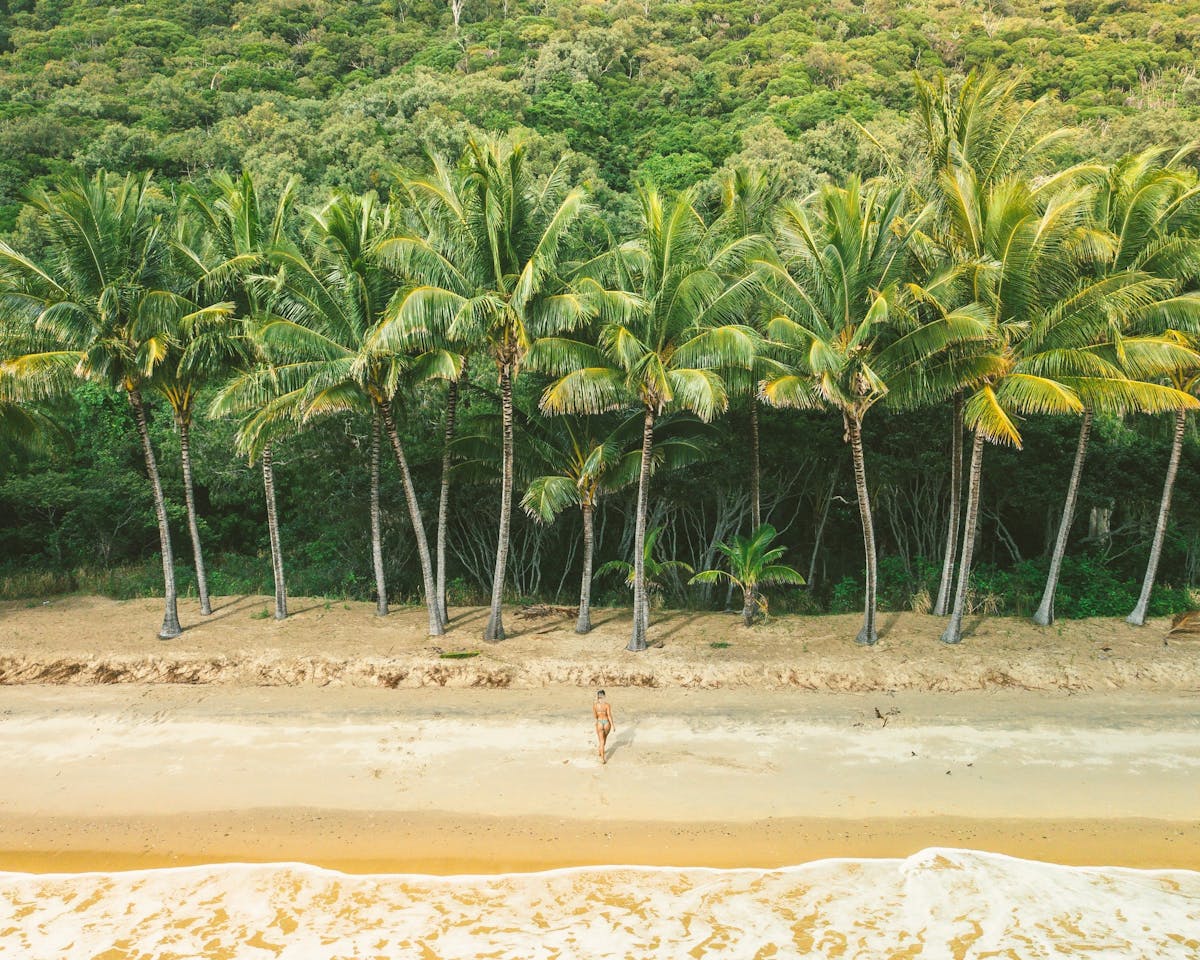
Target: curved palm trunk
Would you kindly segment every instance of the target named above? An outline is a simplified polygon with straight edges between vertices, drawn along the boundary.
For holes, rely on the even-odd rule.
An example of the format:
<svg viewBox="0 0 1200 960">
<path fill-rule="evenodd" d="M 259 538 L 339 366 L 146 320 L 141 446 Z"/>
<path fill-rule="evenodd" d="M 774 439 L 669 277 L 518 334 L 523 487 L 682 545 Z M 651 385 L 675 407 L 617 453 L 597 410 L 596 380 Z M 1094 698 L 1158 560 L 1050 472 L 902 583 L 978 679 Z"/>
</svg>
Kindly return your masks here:
<svg viewBox="0 0 1200 960">
<path fill-rule="evenodd" d="M 757 398 L 751 397 L 750 419 L 751 435 L 751 459 L 750 500 L 752 527 L 755 531 L 762 525 L 761 510 L 761 488 L 760 441 L 758 407 Z"/>
<path fill-rule="evenodd" d="M 594 539 L 593 525 L 594 519 L 594 506 L 585 502 L 582 506 L 583 522 L 583 568 L 578 616 L 575 632 L 579 634 L 588 634 L 592 628 L 590 617 L 590 601 Z"/>
<path fill-rule="evenodd" d="M 208 616 L 212 613 L 195 505 L 193 479 L 190 452 L 190 430 L 189 419 L 186 415 L 177 417 L 177 424 L 179 431 L 183 481 L 188 522 L 193 551 L 201 613 Z"/>
<path fill-rule="evenodd" d="M 1179 464 L 1185 431 L 1187 415 L 1185 411 L 1177 411 L 1176 420 L 1172 446 L 1160 507 L 1146 572 L 1138 601 L 1134 609 L 1126 619 L 1128 623 L 1139 626 L 1144 625 L 1148 611 L 1148 606 L 1156 575 L 1169 518 L 1173 489 Z"/>
<path fill-rule="evenodd" d="M 1054 623 L 1054 600 L 1066 547 L 1074 517 L 1077 498 L 1093 416 L 1090 406 L 1084 410 L 1079 436 L 1065 503 L 1052 556 L 1045 589 L 1038 608 L 1033 617 L 1035 623 L 1045 626 Z"/>
<path fill-rule="evenodd" d="M 864 623 L 854 641 L 861 645 L 874 645 L 878 639 L 876 627 L 877 560 L 873 521 L 865 472 L 865 461 L 861 433 L 861 420 L 849 413 L 844 417 L 851 446 L 857 495 L 863 532 L 865 556 L 865 588 Z"/>
<path fill-rule="evenodd" d="M 146 466 L 152 489 L 159 532 L 164 578 L 164 618 L 159 634 L 160 639 L 171 639 L 179 636 L 182 632 L 178 617 L 176 587 L 172 546 L 163 493 L 155 456 L 148 431 L 144 403 L 140 393 L 137 389 L 129 389 L 127 393 L 135 414 L 135 418 L 143 449 Z"/>
<path fill-rule="evenodd" d="M 440 636 L 445 632 L 437 597 L 430 552 L 419 504 L 401 443 L 390 410 L 385 406 L 383 410 L 384 423 L 401 473 L 411 521 L 415 534 L 422 573 L 425 599 L 428 613 L 428 630 L 430 636 Z"/>
<path fill-rule="evenodd" d="M 448 387 L 441 483 L 436 536 L 436 600 L 443 625 L 448 624 L 449 620 L 446 599 L 446 566 L 448 511 L 450 496 L 451 445 L 455 432 L 458 391 L 458 381 L 451 381 Z"/>
<path fill-rule="evenodd" d="M 642 449 L 635 528 L 634 557 L 634 611 L 632 636 L 626 650 L 637 652 L 647 649 L 646 637 L 649 620 L 644 553 L 646 532 L 649 476 L 653 441 L 654 411 L 648 407 L 645 412 Z"/>
<path fill-rule="evenodd" d="M 273 457 L 271 444 L 266 444 L 262 456 L 262 466 L 268 528 L 275 593 L 275 620 L 287 619 L 287 599 L 279 532 L 273 470 Z"/>
<path fill-rule="evenodd" d="M 388 616 L 388 603 L 382 556 L 380 499 L 380 417 L 377 410 L 373 417 L 371 453 L 371 478 L 370 513 L 373 565 L 377 591 L 377 616 Z"/>
<path fill-rule="evenodd" d="M 963 400 L 961 394 L 954 397 L 951 463 L 951 496 L 948 527 L 942 570 L 936 602 L 933 611 L 934 615 L 945 616 L 948 610 L 953 580 L 960 521 L 963 454 L 962 434 L 963 430 Z"/>
<path fill-rule="evenodd" d="M 510 533 L 513 478 L 513 428 L 512 367 L 506 362 L 501 365 L 500 375 L 503 423 L 503 442 L 501 506 L 496 561 L 490 614 L 484 636 L 485 642 L 497 642 L 505 639 L 502 615 L 502 604 Z"/>
<path fill-rule="evenodd" d="M 976 433 L 973 440 L 968 489 L 967 507 L 963 534 L 958 582 L 950 622 L 940 639 L 945 643 L 956 644 L 962 640 L 962 623 L 964 617 L 979 509 L 982 460 L 984 441 L 982 435 Z"/>
</svg>

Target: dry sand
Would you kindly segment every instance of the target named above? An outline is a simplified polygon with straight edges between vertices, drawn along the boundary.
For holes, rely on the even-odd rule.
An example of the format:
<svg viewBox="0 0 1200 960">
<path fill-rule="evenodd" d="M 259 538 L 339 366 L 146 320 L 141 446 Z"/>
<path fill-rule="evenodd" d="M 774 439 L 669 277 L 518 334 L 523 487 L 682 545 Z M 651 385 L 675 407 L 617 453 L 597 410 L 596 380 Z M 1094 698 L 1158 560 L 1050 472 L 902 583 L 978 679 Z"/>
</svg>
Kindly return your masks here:
<svg viewBox="0 0 1200 960">
<path fill-rule="evenodd" d="M 1200 869 L 1200 716 L 1197 696 L 1185 693 L 976 691 L 967 693 L 819 694 L 795 690 L 610 688 L 617 726 L 608 765 L 596 761 L 586 692 L 573 687 L 538 690 L 423 690 L 199 687 L 157 684 L 89 687 L 25 686 L 0 690 L 0 869 L 66 872 L 243 860 L 293 860 L 364 872 L 499 872 L 591 863 L 775 867 L 830 856 L 903 856 L 929 846 L 970 847 L 1058 863 Z"/>
<path fill-rule="evenodd" d="M 637 655 L 624 651 L 630 621 L 626 611 L 596 610 L 596 630 L 584 638 L 573 633 L 573 619 L 564 613 L 523 620 L 516 609 L 505 614 L 510 638 L 497 646 L 482 643 L 483 609 L 456 610 L 448 633 L 435 641 L 426 636 L 424 608 L 397 607 L 388 618 L 375 618 L 372 605 L 293 598 L 291 618 L 281 623 L 262 618 L 272 605 L 268 597 L 217 598 L 213 616 L 200 618 L 195 601 L 180 602 L 184 636 L 166 643 L 156 639 L 162 604 L 154 600 L 116 601 L 92 597 L 68 597 L 47 602 L 0 602 L 0 684 L 193 683 L 249 686 L 478 687 L 529 689 L 561 685 L 781 689 L 836 691 L 1096 690 L 1200 691 L 1200 636 L 1165 638 L 1169 623 L 1161 619 L 1138 629 L 1118 620 L 1062 621 L 1047 629 L 1016 618 L 969 619 L 964 644 L 951 648 L 937 642 L 945 621 L 912 613 L 882 614 L 879 645 L 865 650 L 851 644 L 860 616 L 779 617 L 748 631 L 730 614 L 656 611 L 650 633 L 653 649 Z M 442 652 L 479 651 L 471 659 L 444 659 Z"/>
</svg>

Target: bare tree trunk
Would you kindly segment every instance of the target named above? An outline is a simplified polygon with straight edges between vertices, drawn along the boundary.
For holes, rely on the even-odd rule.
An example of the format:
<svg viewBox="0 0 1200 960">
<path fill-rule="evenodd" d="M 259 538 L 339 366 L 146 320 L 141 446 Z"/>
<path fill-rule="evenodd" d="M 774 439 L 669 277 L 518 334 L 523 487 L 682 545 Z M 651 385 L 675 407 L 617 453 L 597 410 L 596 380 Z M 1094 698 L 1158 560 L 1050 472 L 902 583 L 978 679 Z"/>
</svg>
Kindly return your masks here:
<svg viewBox="0 0 1200 960">
<path fill-rule="evenodd" d="M 265 497 L 275 594 L 275 620 L 287 619 L 287 598 L 280 541 L 276 500 L 274 484 L 272 446 L 268 443 L 264 448 L 262 456 L 262 465 Z"/>
<path fill-rule="evenodd" d="M 951 457 L 951 496 L 947 534 L 941 575 L 937 597 L 933 612 L 937 616 L 945 616 L 949 605 L 952 586 L 960 524 L 963 453 L 963 397 L 958 393 L 953 402 L 952 448 Z"/>
<path fill-rule="evenodd" d="M 509 546 L 513 476 L 513 425 L 512 366 L 506 361 L 501 364 L 500 377 L 503 423 L 503 442 L 501 506 L 496 561 L 494 573 L 490 615 L 484 634 L 484 640 L 488 642 L 502 641 L 505 637 L 502 616 L 502 606 L 507 557 Z"/>
<path fill-rule="evenodd" d="M 865 558 L 865 588 L 864 623 L 855 640 L 859 645 L 874 645 L 878 640 L 876 625 L 877 560 L 873 521 L 865 472 L 865 461 L 861 433 L 861 422 L 855 415 L 847 414 L 844 418 L 851 447 L 857 495 L 863 531 Z"/>
<path fill-rule="evenodd" d="M 963 534 L 958 582 L 950 622 L 940 639 L 945 643 L 956 644 L 962 640 L 962 624 L 965 612 L 971 566 L 975 544 L 979 507 L 983 448 L 984 440 L 981 434 L 975 433 L 973 441 L 968 488 L 967 509 Z"/>
<path fill-rule="evenodd" d="M 212 613 L 195 505 L 193 478 L 190 453 L 190 429 L 187 416 L 177 416 L 177 423 L 179 431 L 182 469 L 185 499 L 188 522 L 193 551 L 201 614 L 206 616 Z"/>
<path fill-rule="evenodd" d="M 431 556 L 419 504 L 405 455 L 389 408 L 385 404 L 382 409 L 384 422 L 401 474 L 411 521 L 416 539 L 422 574 L 424 593 L 428 616 L 428 631 L 430 636 L 440 636 L 445 632 L 437 598 Z"/>
<path fill-rule="evenodd" d="M 1187 412 L 1181 410 L 1176 413 L 1176 420 L 1171 452 L 1160 504 L 1160 508 L 1142 588 L 1135 608 L 1126 619 L 1128 623 L 1139 626 L 1144 625 L 1148 612 L 1148 606 L 1155 580 L 1169 518 L 1173 490 L 1181 454 L 1186 427 Z"/>
<path fill-rule="evenodd" d="M 816 580 L 816 567 L 824 532 L 836 485 L 836 476 L 831 480 L 829 489 L 825 498 L 820 518 L 814 536 L 814 545 L 811 553 L 806 588 L 812 593 Z"/>
<path fill-rule="evenodd" d="M 1074 517 L 1076 504 L 1093 416 L 1091 408 L 1087 407 L 1084 411 L 1065 503 L 1051 560 L 1044 592 L 1038 608 L 1033 617 L 1035 623 L 1045 626 L 1054 623 L 1054 600 L 1066 547 Z"/>
<path fill-rule="evenodd" d="M 751 511 L 752 527 L 755 531 L 762 525 L 761 508 L 761 478 L 759 421 L 758 400 L 752 396 L 750 409 L 751 445 L 750 507 Z"/>
<path fill-rule="evenodd" d="M 592 571 L 594 536 L 593 528 L 594 516 L 594 506 L 585 502 L 582 506 L 583 522 L 583 568 L 578 616 L 575 632 L 579 634 L 588 634 L 592 628 L 590 617 L 590 597 L 592 581 Z"/>
<path fill-rule="evenodd" d="M 644 418 L 643 440 L 636 515 L 634 545 L 634 605 L 633 628 L 631 640 L 625 649 L 636 652 L 647 649 L 646 636 L 649 622 L 648 599 L 645 575 L 645 559 L 644 554 L 647 522 L 648 488 L 653 441 L 654 411 L 647 407 Z"/>
<path fill-rule="evenodd" d="M 381 514 L 380 509 L 380 416 L 377 409 L 373 415 L 372 427 L 370 512 L 373 565 L 377 591 L 377 615 L 382 617 L 388 615 L 388 604 L 382 554 Z"/>
<path fill-rule="evenodd" d="M 172 546 L 163 493 L 155 456 L 149 435 L 144 404 L 140 391 L 135 388 L 127 391 L 129 399 L 134 411 L 138 432 L 141 440 L 148 476 L 151 483 L 159 532 L 164 578 L 164 618 L 159 633 L 159 639 L 173 639 L 182 633 L 178 617 L 176 588 Z"/>
<path fill-rule="evenodd" d="M 451 446 L 455 433 L 458 391 L 458 381 L 451 381 L 448 387 L 441 485 L 436 536 L 436 594 L 437 602 L 443 624 L 448 624 L 449 620 L 446 599 L 446 566 L 448 511 L 451 485 L 450 471 L 452 463 Z"/>
</svg>

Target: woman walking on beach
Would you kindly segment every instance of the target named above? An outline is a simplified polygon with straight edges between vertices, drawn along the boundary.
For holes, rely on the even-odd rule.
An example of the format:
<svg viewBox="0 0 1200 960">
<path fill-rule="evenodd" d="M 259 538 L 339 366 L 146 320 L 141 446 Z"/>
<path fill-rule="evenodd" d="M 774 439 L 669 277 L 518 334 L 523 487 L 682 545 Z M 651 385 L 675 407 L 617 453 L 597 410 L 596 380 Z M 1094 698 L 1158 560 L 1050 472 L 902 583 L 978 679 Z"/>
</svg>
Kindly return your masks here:
<svg viewBox="0 0 1200 960">
<path fill-rule="evenodd" d="M 608 736 L 615 729 L 610 705 L 607 703 L 604 690 L 598 690 L 593 705 L 593 712 L 599 744 L 599 754 L 602 764 L 606 764 L 607 760 L 606 753 L 606 741 Z"/>
</svg>

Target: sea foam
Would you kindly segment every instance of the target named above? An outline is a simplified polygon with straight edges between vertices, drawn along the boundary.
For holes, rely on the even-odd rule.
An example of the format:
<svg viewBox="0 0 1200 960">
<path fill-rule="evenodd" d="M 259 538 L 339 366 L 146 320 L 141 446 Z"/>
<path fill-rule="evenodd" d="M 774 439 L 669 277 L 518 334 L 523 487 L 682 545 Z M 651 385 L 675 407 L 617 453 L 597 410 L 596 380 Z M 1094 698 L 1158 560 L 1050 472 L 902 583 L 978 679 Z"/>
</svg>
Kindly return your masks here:
<svg viewBox="0 0 1200 960">
<path fill-rule="evenodd" d="M 996 957 L 1180 958 L 1200 958 L 1200 872 L 1065 867 L 967 850 L 929 849 L 905 859 L 828 860 L 774 870 L 612 866 L 489 876 L 349 875 L 301 864 L 232 864 L 131 872 L 44 875 L 0 873 L 0 957 L 26 960 L 236 958 L 240 960 L 367 960 L 371 958 L 509 958 L 519 960 L 566 958 L 665 958 L 919 957 L 933 960 Z"/>
</svg>

